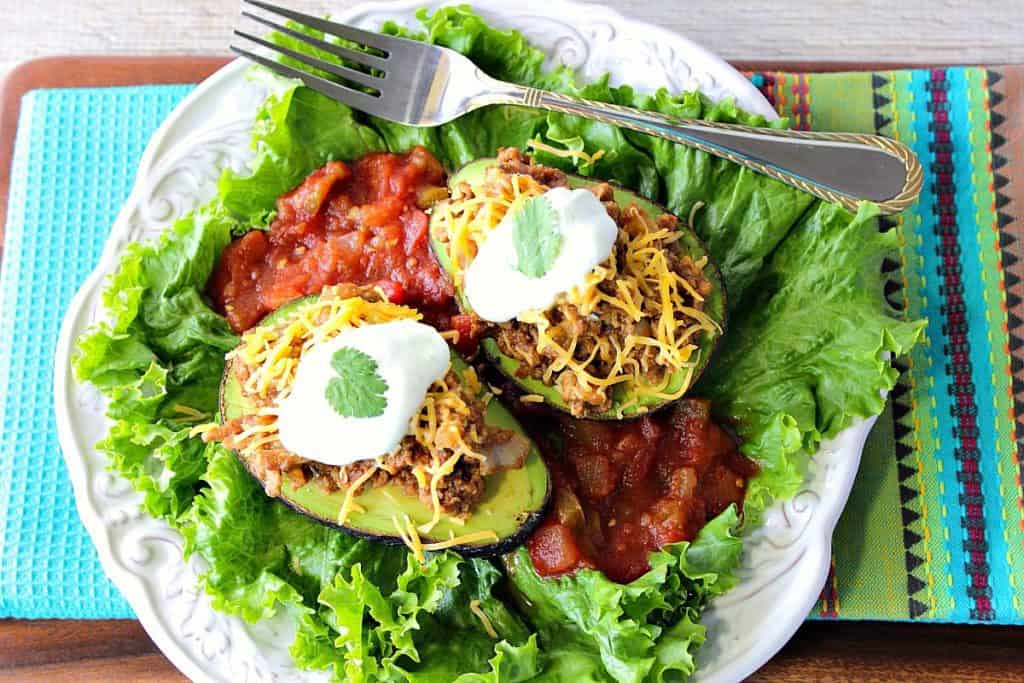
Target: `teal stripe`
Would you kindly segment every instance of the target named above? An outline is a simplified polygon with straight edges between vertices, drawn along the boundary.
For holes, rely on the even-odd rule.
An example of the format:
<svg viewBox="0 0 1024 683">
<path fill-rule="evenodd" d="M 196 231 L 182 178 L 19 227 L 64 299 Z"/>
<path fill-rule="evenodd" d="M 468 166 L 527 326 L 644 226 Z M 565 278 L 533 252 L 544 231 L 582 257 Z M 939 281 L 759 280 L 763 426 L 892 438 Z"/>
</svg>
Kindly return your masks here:
<svg viewBox="0 0 1024 683">
<path fill-rule="evenodd" d="M 967 621 L 972 603 L 966 593 L 968 583 L 963 549 L 964 529 L 960 523 L 959 484 L 957 478 L 958 464 L 953 454 L 957 442 L 952 438 L 953 428 L 951 393 L 951 379 L 944 370 L 949 361 L 944 352 L 946 340 L 943 330 L 943 316 L 940 308 L 943 302 L 939 272 L 942 264 L 936 250 L 940 242 L 936 230 L 939 221 L 932 208 L 937 201 L 934 192 L 933 170 L 934 156 L 931 146 L 934 134 L 930 129 L 932 114 L 927 109 L 932 96 L 926 86 L 931 74 L 924 70 L 914 70 L 911 75 L 910 88 L 913 94 L 912 110 L 914 114 L 915 139 L 912 146 L 925 168 L 920 205 L 921 214 L 919 251 L 923 264 L 922 275 L 925 280 L 921 289 L 925 299 L 922 311 L 928 320 L 928 339 L 927 352 L 935 377 L 935 413 L 940 447 L 934 456 L 940 460 L 942 467 L 939 477 L 941 489 L 940 496 L 947 522 L 945 542 L 949 558 L 950 591 L 956 604 L 946 617 L 954 621 Z"/>
<path fill-rule="evenodd" d="M 996 390 L 992 380 L 995 369 L 992 364 L 993 350 L 990 344 L 982 266 L 981 240 L 990 241 L 991 225 L 978 225 L 977 220 L 976 189 L 978 180 L 970 152 L 974 145 L 985 145 L 987 139 L 970 140 L 972 124 L 969 120 L 971 97 L 964 67 L 948 70 L 949 100 L 952 104 L 952 141 L 956 152 L 953 157 L 956 206 L 965 301 L 967 308 L 968 337 L 977 410 L 979 461 L 984 502 L 985 539 L 988 545 L 989 584 L 992 589 L 992 606 L 997 614 L 1013 612 L 1012 599 L 1009 595 L 1009 567 L 1007 561 L 1007 547 L 1003 534 L 994 532 L 1002 521 L 1002 503 L 999 487 L 998 459 L 995 406 L 991 398 Z M 999 277 L 998 271 L 984 274 L 989 278 Z"/>
</svg>

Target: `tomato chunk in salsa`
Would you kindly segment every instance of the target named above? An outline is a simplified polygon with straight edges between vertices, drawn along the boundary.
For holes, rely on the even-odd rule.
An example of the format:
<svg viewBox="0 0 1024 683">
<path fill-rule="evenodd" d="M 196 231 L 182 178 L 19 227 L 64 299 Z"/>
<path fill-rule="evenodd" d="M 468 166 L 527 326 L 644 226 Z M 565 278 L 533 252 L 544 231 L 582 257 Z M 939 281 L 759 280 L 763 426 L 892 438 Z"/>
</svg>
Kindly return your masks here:
<svg viewBox="0 0 1024 683">
<path fill-rule="evenodd" d="M 527 548 L 537 571 L 543 576 L 552 576 L 586 568 L 598 569 L 612 580 L 629 583 L 649 570 L 648 554 L 664 545 L 694 538 L 706 522 L 733 504 L 741 508 L 747 480 L 758 471 L 755 463 L 739 453 L 736 441 L 711 418 L 709 401 L 688 399 L 657 415 L 618 423 L 575 420 L 567 417 L 559 418 L 560 448 L 545 455 L 554 480 L 554 503 L 550 512 L 528 541 Z"/>
<path fill-rule="evenodd" d="M 392 301 L 417 307 L 444 328 L 452 324 L 449 314 L 453 312 L 453 289 L 430 250 L 428 240 L 428 217 L 424 209 L 446 194 L 444 169 L 425 147 L 416 147 L 406 154 L 372 153 L 350 163 L 333 160 L 311 174 L 302 184 L 277 200 L 277 214 L 268 231 L 253 230 L 231 243 L 222 254 L 209 283 L 209 294 L 236 332 L 246 330 L 288 301 L 322 291 L 323 287 L 344 282 L 356 284 L 379 284 Z"/>
</svg>

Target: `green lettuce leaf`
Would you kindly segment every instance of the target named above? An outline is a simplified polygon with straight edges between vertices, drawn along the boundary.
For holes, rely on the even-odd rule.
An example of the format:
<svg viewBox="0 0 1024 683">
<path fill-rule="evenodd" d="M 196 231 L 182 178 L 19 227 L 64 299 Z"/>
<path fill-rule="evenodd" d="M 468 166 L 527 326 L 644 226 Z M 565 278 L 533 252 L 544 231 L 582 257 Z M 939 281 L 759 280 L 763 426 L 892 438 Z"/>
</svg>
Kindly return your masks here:
<svg viewBox="0 0 1024 683">
<path fill-rule="evenodd" d="M 197 372 L 197 358 L 215 354 L 221 356 L 238 342 L 224 318 L 213 311 L 203 299 L 202 292 L 218 257 L 230 240 L 237 223 L 215 202 L 181 219 L 155 243 L 134 243 L 128 246 L 117 271 L 111 277 L 102 297 L 109 320 L 78 343 L 75 368 L 78 379 L 106 387 L 137 379 L 148 370 L 152 362 L 188 363 L 188 380 Z"/>
<path fill-rule="evenodd" d="M 352 159 L 384 148 L 383 140 L 374 129 L 357 121 L 351 109 L 310 89 L 293 84 L 271 95 L 258 112 L 254 126 L 252 146 L 255 152 L 248 175 L 240 175 L 230 170 L 225 171 L 218 183 L 218 199 L 229 212 L 249 225 L 263 227 L 269 225 L 278 197 L 296 187 L 311 172 L 331 160 Z"/>
<path fill-rule="evenodd" d="M 708 523 L 693 542 L 670 545 L 651 556 L 651 570 L 630 584 L 615 584 L 598 571 L 584 570 L 562 577 L 544 579 L 537 574 L 525 548 L 507 557 L 509 579 L 540 636 L 540 643 L 551 656 L 542 680 L 569 682 L 578 680 L 630 682 L 679 680 L 695 671 L 694 653 L 704 639 L 704 629 L 697 622 L 701 611 L 710 599 L 729 589 L 736 581 L 734 574 L 742 551 L 742 540 L 734 533 L 738 520 L 735 508 L 730 508 Z"/>
<path fill-rule="evenodd" d="M 381 680 L 434 681 L 484 681 L 527 680 L 540 672 L 539 655 L 535 639 L 516 615 L 490 593 L 501 574 L 488 562 L 480 560 L 465 561 L 452 553 L 433 555 L 423 567 L 409 554 L 402 552 L 408 563 L 399 575 L 380 576 L 364 572 L 360 564 L 353 565 L 347 573 L 338 573 L 319 595 L 322 617 L 337 635 L 335 646 L 344 652 L 344 679 L 350 681 Z M 470 608 L 471 600 L 478 600 L 494 635 L 488 634 L 484 623 Z"/>
<path fill-rule="evenodd" d="M 575 85 L 577 75 L 570 69 L 562 65 L 548 71 L 544 69 L 545 53 L 532 45 L 518 31 L 498 29 L 489 25 L 467 5 L 444 7 L 431 14 L 425 7 L 417 12 L 417 17 L 424 27 L 424 31 L 420 33 L 402 31 L 394 24 L 385 24 L 383 32 L 398 33 L 450 48 L 468 57 L 481 69 L 495 78 L 521 84 L 563 91 Z"/>
<path fill-rule="evenodd" d="M 188 509 L 206 466 L 203 444 L 188 433 L 196 421 L 210 421 L 216 412 L 217 390 L 224 365 L 224 353 L 238 342 L 224 319 L 207 306 L 201 293 L 217 258 L 229 241 L 236 224 L 215 202 L 178 221 L 154 244 L 130 244 L 102 296 L 108 318 L 78 342 L 73 364 L 78 380 L 91 382 L 110 398 L 107 414 L 113 421 L 109 435 L 96 446 L 108 455 L 110 466 L 145 494 L 144 510 L 157 517 L 174 519 Z"/>
<path fill-rule="evenodd" d="M 295 604 L 302 601 L 297 587 L 289 582 L 289 549 L 284 541 L 296 533 L 310 533 L 319 540 L 326 540 L 316 524 L 287 512 L 279 505 L 272 505 L 232 452 L 213 444 L 207 446 L 208 465 L 202 478 L 206 485 L 180 520 L 180 529 L 185 539 L 185 556 L 199 552 L 209 566 L 202 579 L 207 592 L 211 594 L 215 608 L 253 621 L 275 615 L 278 603 Z M 327 542 L 325 548 L 333 547 Z"/>
<path fill-rule="evenodd" d="M 548 128 L 544 134 L 548 143 L 557 148 L 594 154 L 599 151 L 603 152 L 593 164 L 584 157 L 577 156 L 570 159 L 559 157 L 542 150 L 535 154 L 538 161 L 584 175 L 610 180 L 631 188 L 650 199 L 659 200 L 662 196 L 662 183 L 653 159 L 631 143 L 625 131 L 607 123 L 558 113 L 550 113 L 548 117 Z M 619 104 L 633 104 L 634 92 L 628 85 L 612 89 L 607 75 L 575 91 L 574 95 L 592 100 Z"/>
<path fill-rule="evenodd" d="M 837 206 L 819 202 L 800 219 L 752 281 L 750 294 L 733 314 L 730 332 L 723 340 L 719 356 L 700 388 L 714 400 L 716 409 L 735 421 L 746 452 L 762 462 L 762 474 L 753 481 L 746 509 L 752 514 L 773 498 L 791 495 L 802 478 L 792 456 L 801 451 L 814 452 L 822 438 L 832 438 L 855 420 L 882 412 L 885 394 L 894 384 L 898 375 L 889 358 L 906 353 L 922 336 L 925 321 L 906 322 L 895 317 L 883 298 L 882 258 L 898 247 L 896 231 L 878 232 L 875 206 L 864 204 L 855 216 Z"/>
<path fill-rule="evenodd" d="M 144 506 L 148 513 L 157 517 L 174 518 L 186 510 L 191 502 L 196 485 L 205 468 L 202 443 L 188 437 L 188 429 L 173 429 L 156 422 L 120 420 L 114 422 L 107 437 L 97 444 L 97 449 L 108 455 L 110 467 L 135 484 L 136 489 L 145 494 Z"/>
</svg>

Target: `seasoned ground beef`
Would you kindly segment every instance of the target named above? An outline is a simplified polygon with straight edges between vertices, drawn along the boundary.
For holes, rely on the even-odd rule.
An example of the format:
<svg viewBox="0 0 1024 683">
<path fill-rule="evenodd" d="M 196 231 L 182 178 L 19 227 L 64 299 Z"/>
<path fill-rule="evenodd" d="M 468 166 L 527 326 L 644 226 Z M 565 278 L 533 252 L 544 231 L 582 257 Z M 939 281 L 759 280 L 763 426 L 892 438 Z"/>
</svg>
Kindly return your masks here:
<svg viewBox="0 0 1024 683">
<path fill-rule="evenodd" d="M 330 491 L 347 489 L 371 467 L 376 466 L 377 471 L 363 486 L 379 486 L 395 481 L 410 493 L 432 506 L 428 474 L 426 487 L 422 486 L 413 469 L 447 461 L 462 444 L 478 455 L 513 438 L 511 432 L 487 425 L 485 418 L 486 404 L 476 391 L 450 369 L 442 383 L 456 392 L 462 403 L 454 408 L 442 402 L 435 404 L 435 424 L 446 426 L 437 430 L 434 443 L 424 445 L 412 434 L 406 436 L 395 451 L 377 460 L 367 460 L 340 467 L 310 461 L 286 449 L 278 437 L 276 430 L 260 432 L 257 447 L 251 446 L 255 438 L 249 428 L 272 425 L 277 418 L 270 415 L 246 414 L 204 432 L 203 440 L 220 442 L 239 453 L 248 468 L 262 483 L 268 495 L 279 496 L 286 476 L 295 487 L 312 484 Z M 450 473 L 440 480 L 438 490 L 441 510 L 446 514 L 463 517 L 469 514 L 485 493 L 485 461 L 463 455 Z M 342 298 L 360 297 L 371 302 L 382 301 L 381 294 L 372 287 L 344 284 L 333 288 L 327 296 Z M 229 369 L 244 387 L 252 369 L 237 356 L 229 359 Z M 247 396 L 256 410 L 277 404 L 278 392 L 272 386 L 264 396 Z M 297 353 L 301 341 L 297 339 L 293 350 Z"/>
<path fill-rule="evenodd" d="M 532 163 L 532 159 L 526 158 L 518 148 L 504 148 L 499 151 L 497 158 L 500 170 L 506 175 L 531 175 L 537 182 L 550 188 L 561 187 L 568 187 L 568 180 L 566 174 L 558 169 Z"/>
<path fill-rule="evenodd" d="M 600 340 L 611 339 L 616 348 L 623 348 L 627 336 L 652 337 L 654 320 L 646 316 L 634 321 L 622 308 L 603 302 L 585 316 L 564 295 L 544 315 L 549 325 L 547 332 L 555 343 L 567 349 L 575 338 L 572 359 L 585 365 L 590 375 L 606 378 L 623 359 L 607 348 L 595 349 Z M 541 380 L 557 388 L 575 417 L 609 410 L 612 405 L 612 387 L 581 385 L 575 373 L 567 369 L 553 370 L 551 365 L 562 358 L 555 348 L 538 344 L 538 328 L 536 322 L 513 321 L 493 326 L 491 333 L 503 353 L 519 361 L 521 375 Z M 488 173 L 482 192 L 487 195 L 502 196 L 514 175 L 528 175 L 547 189 L 568 186 L 567 176 L 560 170 L 535 164 L 516 149 L 507 148 L 498 152 L 498 173 Z M 678 237 L 678 218 L 668 213 L 653 218 L 656 229 L 667 231 L 663 238 L 653 240 L 646 246 L 664 251 L 669 271 L 675 272 L 703 297 L 712 292 L 712 285 L 692 259 L 673 246 Z M 614 273 L 622 273 L 626 261 L 627 239 L 638 226 L 652 219 L 637 206 L 622 207 L 614 201 L 614 188 L 606 182 L 587 187 L 600 201 L 621 230 L 612 256 L 601 265 Z M 663 382 L 669 369 L 659 361 L 657 346 L 639 345 L 632 349 L 626 362 L 636 364 L 647 381 L 655 385 Z M 616 275 L 597 284 L 598 289 L 609 296 L 617 295 Z M 457 200 L 473 197 L 473 189 L 463 183 L 452 198 Z M 683 304 L 698 311 L 703 311 L 704 302 L 689 297 Z"/>
<path fill-rule="evenodd" d="M 342 467 L 327 465 L 305 459 L 286 449 L 278 439 L 262 446 L 254 453 L 245 451 L 237 439 L 247 426 L 271 423 L 272 417 L 247 415 L 232 420 L 206 433 L 204 440 L 222 442 L 226 447 L 242 452 L 246 466 L 263 485 L 268 495 L 278 497 L 285 477 L 296 487 L 310 483 L 330 492 L 347 488 L 375 464 L 372 460 L 361 461 Z M 413 470 L 417 465 L 428 466 L 432 461 L 431 452 L 411 435 L 405 437 L 396 451 L 383 457 L 375 475 L 363 486 L 381 486 L 395 480 L 411 495 L 417 495 L 425 504 L 432 505 L 429 488 L 420 487 Z M 469 514 L 482 497 L 485 489 L 483 466 L 480 460 L 461 458 L 451 474 L 441 480 L 438 491 L 442 511 L 450 515 L 463 517 Z M 473 446 L 485 451 L 491 443 L 500 443 L 509 437 L 509 432 L 488 426 L 484 419 L 484 403 L 464 389 L 455 373 L 450 371 L 444 381 L 450 386 L 458 386 L 460 394 L 470 408 L 468 414 L 462 416 L 464 434 L 477 434 L 483 437 Z M 438 457 L 442 462 L 454 453 L 450 449 L 438 448 Z M 242 363 L 234 361 L 231 368 L 244 382 Z"/>
</svg>

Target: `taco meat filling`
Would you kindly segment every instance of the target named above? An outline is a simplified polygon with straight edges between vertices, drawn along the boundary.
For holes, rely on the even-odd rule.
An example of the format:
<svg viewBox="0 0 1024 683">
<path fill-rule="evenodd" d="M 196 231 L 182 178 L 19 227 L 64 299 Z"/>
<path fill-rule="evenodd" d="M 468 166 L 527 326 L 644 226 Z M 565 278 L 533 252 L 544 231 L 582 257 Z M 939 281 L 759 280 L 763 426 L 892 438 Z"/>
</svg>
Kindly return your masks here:
<svg viewBox="0 0 1024 683">
<path fill-rule="evenodd" d="M 712 291 L 712 282 L 703 274 L 704 262 L 695 262 L 674 246 L 679 237 L 677 217 L 666 213 L 654 218 L 634 204 L 624 208 L 614 201 L 614 189 L 607 182 L 588 187 L 620 228 L 613 254 L 593 272 L 586 292 L 578 288 L 560 297 L 547 311 L 531 311 L 509 322 L 497 324 L 491 332 L 501 352 L 519 362 L 518 376 L 535 378 L 557 389 L 574 417 L 585 417 L 611 410 L 616 385 L 632 382 L 631 394 L 648 393 L 670 401 L 680 397 L 688 387 L 689 380 L 678 387 L 670 387 L 673 374 L 691 372 L 699 357 L 696 340 L 698 334 L 722 332 L 704 311 L 705 299 Z M 483 186 L 472 187 L 464 182 L 453 191 L 452 206 L 477 198 L 505 198 L 542 193 L 552 188 L 569 186 L 566 174 L 557 169 L 535 164 L 512 147 L 498 153 L 499 165 L 487 169 Z M 451 242 L 450 226 L 443 221 L 433 236 Z M 664 270 L 653 270 L 649 264 L 663 258 Z"/>
<path fill-rule="evenodd" d="M 271 382 L 264 393 L 250 396 L 254 411 L 206 431 L 203 435 L 205 441 L 217 441 L 240 454 L 249 470 L 263 485 L 268 495 L 278 497 L 285 478 L 296 488 L 309 484 L 322 487 L 325 491 L 346 490 L 357 484 L 356 496 L 366 486 L 380 486 L 394 481 L 428 505 L 432 505 L 430 469 L 461 453 L 451 472 L 441 478 L 436 491 L 441 511 L 449 516 L 466 517 L 484 495 L 488 453 L 518 440 L 512 432 L 489 426 L 484 419 L 486 404 L 479 394 L 480 386 L 473 371 L 469 368 L 461 379 L 452 369 L 428 390 L 423 409 L 417 419 L 425 428 L 428 421 L 433 429 L 420 429 L 406 436 L 396 450 L 376 460 L 363 460 L 344 467 L 327 465 L 302 458 L 283 447 L 276 430 L 273 408 L 284 397 L 276 384 Z M 320 300 L 358 296 L 369 302 L 382 301 L 380 294 L 368 287 L 342 286 L 326 289 Z M 238 354 L 229 358 L 228 371 L 234 373 L 243 387 L 247 385 L 253 370 Z M 288 353 L 298 357 L 308 337 L 300 336 L 292 340 Z M 313 324 L 324 323 L 330 309 L 322 308 Z M 528 443 L 520 437 L 524 444 L 523 456 L 528 449 Z M 278 328 L 285 326 L 291 321 L 287 319 Z M 428 443 L 423 434 L 432 436 Z"/>
</svg>

